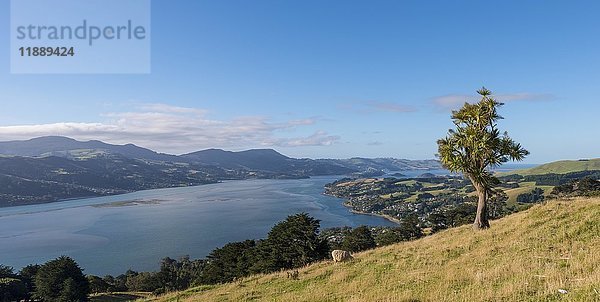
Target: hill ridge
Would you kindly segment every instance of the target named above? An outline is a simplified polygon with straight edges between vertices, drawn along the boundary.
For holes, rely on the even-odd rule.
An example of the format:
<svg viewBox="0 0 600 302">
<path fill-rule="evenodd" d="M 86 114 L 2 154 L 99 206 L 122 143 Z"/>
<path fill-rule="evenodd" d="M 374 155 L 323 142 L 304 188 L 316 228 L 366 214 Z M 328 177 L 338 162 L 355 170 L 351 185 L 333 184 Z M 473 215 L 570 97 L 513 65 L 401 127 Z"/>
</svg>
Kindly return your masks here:
<svg viewBox="0 0 600 302">
<path fill-rule="evenodd" d="M 517 174 L 525 176 L 532 175 L 540 175 L 552 173 L 557 174 L 566 174 L 572 172 L 584 171 L 593 170 L 600 170 L 600 158 L 595 158 L 591 159 L 567 160 L 562 160 L 548 163 L 537 166 L 531 168 L 518 170 L 507 172 L 498 173 L 498 175 L 503 176 L 513 174 Z"/>
</svg>

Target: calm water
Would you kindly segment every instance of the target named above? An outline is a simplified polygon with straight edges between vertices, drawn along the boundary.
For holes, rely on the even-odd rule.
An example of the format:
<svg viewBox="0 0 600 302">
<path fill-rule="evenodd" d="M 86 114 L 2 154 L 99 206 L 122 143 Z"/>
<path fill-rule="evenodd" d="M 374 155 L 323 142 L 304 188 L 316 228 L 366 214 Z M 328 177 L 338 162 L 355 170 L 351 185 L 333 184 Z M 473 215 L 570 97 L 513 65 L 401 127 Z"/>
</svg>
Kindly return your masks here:
<svg viewBox="0 0 600 302">
<path fill-rule="evenodd" d="M 255 238 L 263 238 L 274 224 L 295 213 L 306 212 L 321 220 L 322 227 L 370 225 L 394 225 L 385 219 L 372 216 L 352 214 L 342 204 L 340 199 L 322 195 L 324 185 L 337 177 L 317 177 L 303 180 L 258 180 L 236 181 L 194 187 L 152 190 L 116 196 L 74 200 L 56 203 L 8 208 L 0 208 L 0 263 L 18 268 L 31 263 L 41 263 L 64 254 L 73 257 L 89 274 L 120 274 L 130 268 L 136 270 L 156 270 L 161 258 L 189 255 L 193 258 L 203 258 L 213 249 L 229 242 Z"/>
<path fill-rule="evenodd" d="M 291 214 L 307 212 L 321 221 L 322 228 L 341 226 L 376 225 L 395 225 L 380 217 L 354 214 L 344 207 L 341 199 L 323 195 L 324 185 L 341 177 L 329 176 L 298 180 L 256 180 L 234 181 L 195 187 L 150 190 L 115 196 L 83 199 L 37 205 L 6 208 L 0 208 L 0 264 L 12 266 L 16 269 L 31 263 L 41 263 L 62 255 L 72 256 L 84 269 L 86 273 L 99 275 L 120 274 L 131 268 L 140 271 L 157 270 L 160 259 L 168 256 L 174 258 L 189 254 L 192 258 L 203 258 L 212 250 L 229 242 L 250 239 L 264 238 L 273 225 Z M 422 171 L 400 171 L 410 178 L 426 173 L 445 175 L 449 171 L 442 170 Z M 506 169 L 524 168 L 524 165 L 516 165 Z"/>
</svg>

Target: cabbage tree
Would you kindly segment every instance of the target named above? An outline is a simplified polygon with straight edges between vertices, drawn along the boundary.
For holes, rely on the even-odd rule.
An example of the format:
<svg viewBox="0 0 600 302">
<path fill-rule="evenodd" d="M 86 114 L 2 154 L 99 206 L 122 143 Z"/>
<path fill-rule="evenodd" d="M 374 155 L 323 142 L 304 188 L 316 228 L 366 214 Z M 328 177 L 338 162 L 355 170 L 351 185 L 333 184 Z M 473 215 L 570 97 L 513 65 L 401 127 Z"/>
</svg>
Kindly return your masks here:
<svg viewBox="0 0 600 302">
<path fill-rule="evenodd" d="M 451 117 L 456 129 L 450 129 L 446 137 L 438 140 L 438 156 L 443 166 L 453 172 L 460 172 L 471 181 L 477 192 L 478 198 L 477 210 L 474 225 L 474 229 L 485 229 L 490 227 L 488 219 L 487 199 L 499 181 L 492 173 L 490 169 L 509 161 L 521 161 L 530 153 L 508 136 L 507 132 L 501 133 L 497 126 L 497 121 L 504 118 L 498 114 L 498 110 L 503 104 L 492 97 L 492 92 L 484 87 L 476 92 L 481 96 L 481 100 L 475 104 L 466 103 L 458 110 L 453 111 Z"/>
</svg>

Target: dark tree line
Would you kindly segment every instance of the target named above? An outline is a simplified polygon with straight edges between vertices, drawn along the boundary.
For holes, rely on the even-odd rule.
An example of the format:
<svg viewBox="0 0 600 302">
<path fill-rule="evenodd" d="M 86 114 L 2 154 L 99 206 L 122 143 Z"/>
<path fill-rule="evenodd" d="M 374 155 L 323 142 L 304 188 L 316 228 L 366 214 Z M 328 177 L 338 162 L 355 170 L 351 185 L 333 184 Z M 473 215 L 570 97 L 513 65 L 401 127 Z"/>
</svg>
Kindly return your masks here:
<svg viewBox="0 0 600 302">
<path fill-rule="evenodd" d="M 535 203 L 540 202 L 544 200 L 544 191 L 540 188 L 535 187 L 531 192 L 521 194 L 517 196 L 517 202 L 522 203 Z"/>
<path fill-rule="evenodd" d="M 221 248 L 216 249 L 208 255 L 205 267 L 200 278 L 201 283 L 209 284 L 226 282 L 255 273 L 266 273 L 300 267 L 327 258 L 329 253 L 329 247 L 326 240 L 319 236 L 320 221 L 311 217 L 305 213 L 290 216 L 285 220 L 275 225 L 268 234 L 267 238 L 262 240 L 247 240 L 243 242 L 230 243 Z"/>
<path fill-rule="evenodd" d="M 401 219 L 399 225 L 394 227 L 384 226 L 369 227 L 367 226 L 360 226 L 355 228 L 347 227 L 338 227 L 323 230 L 319 235 L 328 241 L 331 250 L 338 249 L 347 250 L 353 252 L 357 252 L 381 246 L 389 245 L 408 240 L 418 239 L 424 235 L 422 224 L 417 215 L 413 214 Z"/>
<path fill-rule="evenodd" d="M 600 181 L 592 177 L 586 177 L 577 180 L 573 180 L 565 184 L 559 185 L 553 188 L 552 192 L 550 193 L 550 197 L 554 198 L 563 197 L 586 196 L 600 196 Z"/>
<path fill-rule="evenodd" d="M 506 181 L 515 182 L 513 181 L 532 182 L 536 182 L 536 185 L 559 186 L 571 183 L 587 177 L 593 179 L 600 179 L 600 170 L 587 170 L 585 171 L 579 171 L 562 174 L 549 173 L 540 175 L 530 175 L 524 176 L 516 174 L 509 175 L 500 177 L 501 180 Z"/>
<path fill-rule="evenodd" d="M 13 268 L 0 265 L 0 301 L 15 301 L 33 299 L 40 301 L 58 302 L 79 301 L 88 301 L 89 288 L 90 284 L 84 275 L 81 269 L 73 259 L 65 256 L 61 256 L 42 265 L 30 265 L 23 268 L 18 273 L 14 273 Z"/>
</svg>

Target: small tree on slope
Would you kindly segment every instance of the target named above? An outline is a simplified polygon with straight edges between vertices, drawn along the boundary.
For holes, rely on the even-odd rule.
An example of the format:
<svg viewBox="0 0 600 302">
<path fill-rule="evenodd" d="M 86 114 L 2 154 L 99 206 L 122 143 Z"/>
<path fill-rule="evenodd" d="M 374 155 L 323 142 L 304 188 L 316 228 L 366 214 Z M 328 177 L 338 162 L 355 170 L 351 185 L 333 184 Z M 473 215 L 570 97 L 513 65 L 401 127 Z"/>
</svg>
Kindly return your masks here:
<svg viewBox="0 0 600 302">
<path fill-rule="evenodd" d="M 500 165 L 510 160 L 515 161 L 520 161 L 529 154 L 521 145 L 510 138 L 506 132 L 500 135 L 496 122 L 502 118 L 496 111 L 503 104 L 491 97 L 491 92 L 484 87 L 476 92 L 481 96 L 481 100 L 474 104 L 465 103 L 461 109 L 452 112 L 452 119 L 457 129 L 450 129 L 447 136 L 437 141 L 438 145 L 438 156 L 444 167 L 453 172 L 461 172 L 470 179 L 477 192 L 478 198 L 477 210 L 474 225 L 475 230 L 489 228 L 487 208 L 487 199 L 494 186 L 500 182 L 492 174 L 489 169 Z"/>
</svg>

